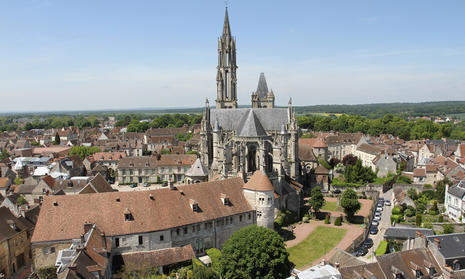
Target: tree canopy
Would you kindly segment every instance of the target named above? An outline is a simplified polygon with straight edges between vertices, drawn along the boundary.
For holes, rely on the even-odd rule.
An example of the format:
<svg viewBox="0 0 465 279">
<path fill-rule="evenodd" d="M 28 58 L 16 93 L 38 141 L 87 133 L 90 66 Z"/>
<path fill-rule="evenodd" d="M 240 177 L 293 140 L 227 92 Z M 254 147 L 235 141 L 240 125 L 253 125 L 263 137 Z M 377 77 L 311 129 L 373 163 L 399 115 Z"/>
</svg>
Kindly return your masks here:
<svg viewBox="0 0 465 279">
<path fill-rule="evenodd" d="M 358 202 L 358 197 L 356 192 L 352 189 L 351 188 L 347 188 L 343 193 L 341 199 L 340 204 L 344 209 L 344 211 L 347 215 L 349 220 L 352 220 L 355 214 L 359 209 L 360 211 L 361 205 L 359 201 Z"/>
<path fill-rule="evenodd" d="M 311 197 L 309 201 L 309 204 L 312 209 L 315 213 L 319 212 L 322 207 L 324 206 L 325 202 L 325 200 L 320 187 L 318 186 L 316 187 L 314 187 L 311 191 Z"/>
<path fill-rule="evenodd" d="M 346 165 L 344 175 L 345 182 L 352 183 L 362 184 L 371 183 L 376 179 L 376 175 L 370 167 L 365 167 L 363 166 L 361 161 L 357 160 L 355 164 L 356 165 L 349 165 L 351 164 Z"/>
<path fill-rule="evenodd" d="M 220 262 L 221 275 L 223 279 L 230 279 L 234 278 L 241 279 L 263 278 L 270 279 L 281 279 L 289 277 L 292 269 L 293 265 L 288 258 L 288 253 L 285 247 L 284 242 L 277 232 L 266 228 L 253 225 L 237 230 L 224 245 Z"/>
<path fill-rule="evenodd" d="M 101 151 L 100 148 L 93 146 L 74 146 L 70 149 L 69 154 L 70 156 L 74 156 L 77 155 L 81 157 L 81 159 L 83 159 L 93 154 Z"/>
</svg>

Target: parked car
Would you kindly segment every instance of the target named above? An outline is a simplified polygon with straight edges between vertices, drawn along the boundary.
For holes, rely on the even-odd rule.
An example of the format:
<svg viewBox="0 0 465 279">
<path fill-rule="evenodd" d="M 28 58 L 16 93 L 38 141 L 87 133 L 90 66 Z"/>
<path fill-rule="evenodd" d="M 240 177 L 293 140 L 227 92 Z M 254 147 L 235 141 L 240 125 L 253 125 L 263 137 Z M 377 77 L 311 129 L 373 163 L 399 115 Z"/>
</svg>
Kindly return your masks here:
<svg viewBox="0 0 465 279">
<path fill-rule="evenodd" d="M 381 220 L 381 216 L 380 212 L 376 212 L 375 214 L 375 218 L 374 216 L 373 220 L 380 221 Z"/>
<path fill-rule="evenodd" d="M 378 227 L 377 226 L 373 226 L 370 228 L 370 232 L 369 233 L 373 235 L 377 234 L 378 232 Z"/>
<path fill-rule="evenodd" d="M 373 239 L 369 238 L 367 238 L 363 244 L 363 246 L 367 248 L 367 249 L 371 248 L 374 244 Z"/>
<path fill-rule="evenodd" d="M 357 251 L 355 255 L 357 256 L 357 257 L 366 255 L 368 252 L 368 248 L 366 248 L 366 247 L 362 245 Z"/>
<path fill-rule="evenodd" d="M 385 203 L 386 206 L 391 206 L 391 204 L 390 200 L 386 200 Z"/>
<path fill-rule="evenodd" d="M 379 206 L 378 206 L 376 210 L 377 212 L 381 212 L 383 209 L 383 207 Z"/>
<path fill-rule="evenodd" d="M 164 187 L 168 186 L 168 181 L 167 183 L 166 181 L 162 183 L 162 187 Z"/>
<path fill-rule="evenodd" d="M 138 186 L 137 183 L 132 183 L 131 185 L 130 183 L 130 188 L 136 188 Z"/>
<path fill-rule="evenodd" d="M 379 224 L 378 220 L 373 220 L 371 224 L 373 226 L 377 226 Z"/>
<path fill-rule="evenodd" d="M 152 184 L 146 182 L 146 183 L 143 184 L 144 187 L 148 187 Z"/>
</svg>

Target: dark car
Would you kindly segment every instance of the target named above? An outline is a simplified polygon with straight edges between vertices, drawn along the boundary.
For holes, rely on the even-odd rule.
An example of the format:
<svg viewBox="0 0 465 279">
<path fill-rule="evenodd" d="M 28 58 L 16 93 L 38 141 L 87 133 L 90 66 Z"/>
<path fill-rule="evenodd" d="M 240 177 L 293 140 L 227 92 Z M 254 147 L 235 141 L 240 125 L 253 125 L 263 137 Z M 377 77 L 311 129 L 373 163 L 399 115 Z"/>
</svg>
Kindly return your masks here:
<svg viewBox="0 0 465 279">
<path fill-rule="evenodd" d="M 134 184 L 130 184 L 130 188 L 134 188 L 137 187 L 137 183 L 132 183 Z"/>
<path fill-rule="evenodd" d="M 363 244 L 364 247 L 369 248 L 370 248 L 374 245 L 373 240 L 374 239 L 368 238 L 367 238 Z"/>
<path fill-rule="evenodd" d="M 331 191 L 335 194 L 340 194 L 341 192 L 341 190 L 338 189 Z"/>
<path fill-rule="evenodd" d="M 369 233 L 373 235 L 377 234 L 378 232 L 378 227 L 377 226 L 373 226 L 370 228 L 370 232 Z"/>
<path fill-rule="evenodd" d="M 355 256 L 357 256 L 357 257 L 366 255 L 368 253 L 368 249 L 364 246 L 362 246 L 355 252 Z"/>
</svg>

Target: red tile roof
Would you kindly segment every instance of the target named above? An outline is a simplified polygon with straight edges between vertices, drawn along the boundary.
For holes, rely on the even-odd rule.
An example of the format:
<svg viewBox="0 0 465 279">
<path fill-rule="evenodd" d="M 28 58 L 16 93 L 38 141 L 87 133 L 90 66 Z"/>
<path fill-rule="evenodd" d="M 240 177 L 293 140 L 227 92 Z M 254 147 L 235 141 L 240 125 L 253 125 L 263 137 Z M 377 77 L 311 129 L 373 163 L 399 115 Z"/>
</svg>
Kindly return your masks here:
<svg viewBox="0 0 465 279">
<path fill-rule="evenodd" d="M 131 264 L 129 265 L 136 268 L 145 268 L 149 266 L 153 266 L 158 267 L 166 266 L 172 264 L 179 263 L 191 260 L 195 258 L 195 254 L 193 250 L 191 244 L 181 247 L 177 247 L 145 252 L 138 252 L 124 253 L 121 255 L 123 259 L 125 265 Z"/>
<path fill-rule="evenodd" d="M 148 191 L 118 192 L 102 193 L 83 195 L 45 196 L 31 242 L 66 240 L 80 237 L 83 232 L 83 224 L 89 222 L 97 224 L 108 236 L 129 234 L 165 230 L 172 228 L 224 217 L 254 211 L 243 195 L 242 190 L 244 183 L 241 178 L 208 182 L 191 185 L 178 186 L 178 190 L 162 189 Z M 200 210 L 195 213 L 188 203 L 191 198 L 198 203 Z M 221 194 L 225 194 L 229 197 L 231 205 L 225 206 L 220 198 Z M 134 221 L 125 221 L 124 212 L 127 208 L 133 216 Z M 150 198 L 151 194 L 155 199 Z"/>
<path fill-rule="evenodd" d="M 245 189 L 256 191 L 274 191 L 274 188 L 267 175 L 261 171 L 255 171 L 251 178 L 249 180 L 243 187 Z"/>
</svg>

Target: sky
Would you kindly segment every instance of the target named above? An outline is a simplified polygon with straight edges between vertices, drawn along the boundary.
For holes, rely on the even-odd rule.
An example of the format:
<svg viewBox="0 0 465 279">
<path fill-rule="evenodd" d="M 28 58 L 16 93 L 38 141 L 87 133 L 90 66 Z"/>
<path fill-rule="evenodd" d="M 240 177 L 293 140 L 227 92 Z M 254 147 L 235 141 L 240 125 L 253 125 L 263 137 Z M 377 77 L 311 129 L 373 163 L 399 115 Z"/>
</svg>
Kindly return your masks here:
<svg viewBox="0 0 465 279">
<path fill-rule="evenodd" d="M 213 104 L 216 96 L 217 39 L 221 35 L 224 18 L 225 2 L 221 0 L 182 1 L 130 0 L 0 0 L 0 112 L 21 111 L 84 110 L 183 107 L 203 107 L 206 96 Z M 238 102 L 242 105 L 250 104 L 252 92 L 256 89 L 260 72 L 264 72 L 269 88 L 273 89 L 277 105 L 286 105 L 291 96 L 294 105 L 349 104 L 465 100 L 465 0 L 395 0 L 389 1 L 335 0 L 331 1 L 297 0 L 228 0 L 231 33 L 236 37 L 237 51 Z"/>
</svg>

